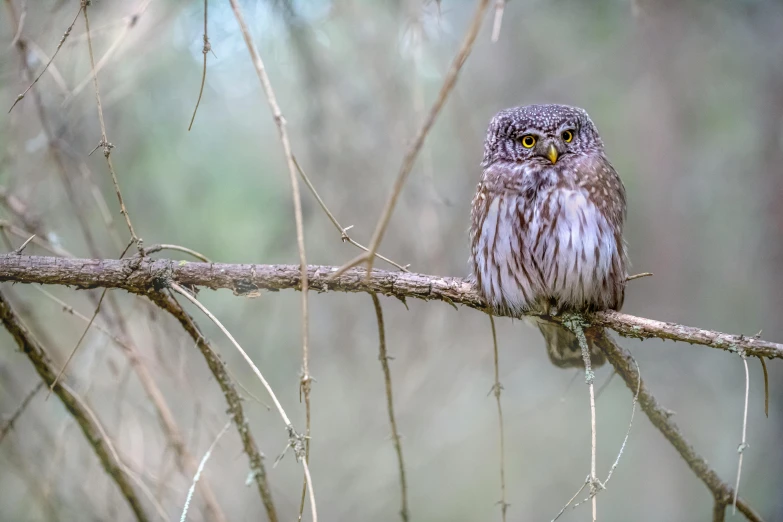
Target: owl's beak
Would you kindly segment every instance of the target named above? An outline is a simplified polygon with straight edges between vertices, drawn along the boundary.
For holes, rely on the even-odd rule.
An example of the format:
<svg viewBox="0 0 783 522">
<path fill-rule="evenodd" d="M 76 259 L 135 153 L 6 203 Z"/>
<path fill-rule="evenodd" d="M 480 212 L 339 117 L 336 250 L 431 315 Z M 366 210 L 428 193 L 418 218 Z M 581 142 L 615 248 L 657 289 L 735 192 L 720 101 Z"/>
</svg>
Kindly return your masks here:
<svg viewBox="0 0 783 522">
<path fill-rule="evenodd" d="M 555 145 L 550 143 L 548 147 L 546 155 L 553 165 L 554 164 L 555 164 L 558 158 L 558 152 L 555 146 Z"/>
</svg>

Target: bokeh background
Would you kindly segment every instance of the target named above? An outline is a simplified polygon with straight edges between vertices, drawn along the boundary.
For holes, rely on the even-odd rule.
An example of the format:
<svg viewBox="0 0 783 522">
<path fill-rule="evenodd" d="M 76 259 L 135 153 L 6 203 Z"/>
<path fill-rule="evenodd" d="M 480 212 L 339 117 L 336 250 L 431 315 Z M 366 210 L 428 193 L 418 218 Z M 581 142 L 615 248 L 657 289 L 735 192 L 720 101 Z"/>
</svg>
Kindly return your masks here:
<svg viewBox="0 0 783 522">
<path fill-rule="evenodd" d="M 466 275 L 469 206 L 478 177 L 484 132 L 493 113 L 510 106 L 546 102 L 574 104 L 588 109 L 629 192 L 627 238 L 634 271 L 656 274 L 629 284 L 624 312 L 642 316 L 783 341 L 783 3 L 778 1 L 568 0 L 513 0 L 507 5 L 499 41 L 491 44 L 492 7 L 471 55 L 422 151 L 388 229 L 381 252 L 421 273 Z M 187 131 L 201 79 L 203 6 L 200 1 L 93 2 L 90 12 L 96 61 L 113 49 L 98 74 L 112 156 L 133 225 L 146 244 L 184 244 L 222 262 L 297 263 L 290 184 L 277 133 L 228 1 L 210 1 L 208 67 L 204 94 L 192 131 Z M 248 0 L 241 2 L 287 120 L 294 152 L 331 209 L 356 240 L 367 243 L 408 144 L 435 97 L 475 8 L 469 1 Z M 102 154 L 88 155 L 101 138 L 82 18 L 35 89 L 52 139 L 44 132 L 36 99 L 31 93 L 8 115 L 6 110 L 27 84 L 14 38 L 20 15 L 29 64 L 38 73 L 78 9 L 78 2 L 4 0 L 0 22 L 0 178 L 5 195 L 24 203 L 28 224 L 0 200 L 2 218 L 20 228 L 34 225 L 52 241 L 80 258 L 93 256 L 63 184 L 64 171 L 101 257 L 117 257 L 128 239 Z M 499 521 L 498 429 L 492 388 L 493 362 L 489 319 L 473 309 L 383 298 L 398 424 L 402 433 L 413 521 Z M 321 521 L 399 520 L 399 487 L 387 416 L 374 313 L 369 295 L 328 293 L 311 296 L 312 469 Z M 550 366 L 539 333 L 522 322 L 498 321 L 505 424 L 508 520 L 551 520 L 589 471 L 589 409 L 586 389 L 577 373 Z M 0 520 L 132 520 L 129 509 L 59 400 L 38 393 L 0 445 Z M 668 342 L 622 340 L 637 358 L 647 384 L 723 480 L 733 484 L 741 435 L 744 375 L 741 358 L 711 349 Z M 107 336 L 93 329 L 67 370 L 67 380 L 94 409 L 129 467 L 150 487 L 171 519 L 178 519 L 191 478 L 178 472 L 153 410 L 124 354 Z M 192 342 L 173 320 L 140 298 L 112 292 L 131 329 L 126 337 L 143 354 L 198 459 L 227 420 L 225 400 Z M 712 495 L 639 411 L 622 462 L 598 503 L 602 521 L 710 521 Z M 205 290 L 198 297 L 223 321 L 265 373 L 297 427 L 304 427 L 304 408 L 297 395 L 301 365 L 300 294 L 290 291 L 245 298 Z M 770 361 L 770 413 L 765 419 L 762 372 L 756 359 L 750 361 L 749 449 L 745 454 L 741 493 L 769 520 L 783 520 L 783 368 Z M 220 442 L 204 472 L 229 520 L 265 520 L 257 489 L 244 486 L 249 466 L 233 427 Z M 260 448 L 267 456 L 273 497 L 284 520 L 297 516 L 302 476 L 290 454 L 271 468 L 287 437 L 277 414 L 248 399 L 244 404 Z M 60 366 L 86 326 L 33 288 L 5 283 L 2 288 Z M 616 377 L 598 399 L 599 473 L 605 478 L 628 426 L 632 395 Z M 305 234 L 308 263 L 338 265 L 355 256 L 303 186 Z M 4 331 L 0 333 L 0 414 L 10 415 L 39 380 L 28 361 Z M 256 396 L 266 397 L 259 383 L 216 327 L 188 305 L 237 378 Z M 85 291 L 47 289 L 88 317 L 94 308 Z M 206 520 L 198 494 L 189 514 L 192 520 Z M 561 520 L 584 520 L 590 508 L 582 506 Z M 598 385 L 610 378 L 611 368 L 599 369 Z M 112 328 L 108 311 L 96 321 Z M 24 239 L 8 234 L 14 248 Z M 33 244 L 26 253 L 46 253 Z"/>
</svg>

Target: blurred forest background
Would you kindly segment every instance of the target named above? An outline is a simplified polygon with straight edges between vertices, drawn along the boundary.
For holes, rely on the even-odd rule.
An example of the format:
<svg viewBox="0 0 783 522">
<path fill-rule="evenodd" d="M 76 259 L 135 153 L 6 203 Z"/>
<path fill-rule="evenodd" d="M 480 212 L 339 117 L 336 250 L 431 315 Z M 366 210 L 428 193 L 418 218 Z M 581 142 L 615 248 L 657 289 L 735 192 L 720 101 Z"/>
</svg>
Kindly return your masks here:
<svg viewBox="0 0 783 522">
<path fill-rule="evenodd" d="M 629 193 L 627 238 L 634 271 L 656 274 L 629 284 L 624 311 L 634 315 L 783 340 L 783 1 L 512 0 L 507 6 L 498 43 L 490 43 L 493 8 L 405 188 L 380 252 L 420 273 L 467 275 L 469 204 L 476 186 L 486 125 L 498 110 L 520 104 L 558 102 L 587 108 Z M 147 245 L 176 242 L 222 262 L 298 263 L 288 174 L 274 124 L 228 1 L 210 1 L 208 66 L 204 94 L 192 131 L 187 132 L 202 73 L 203 2 L 143 0 L 122 2 L 92 1 L 90 19 L 96 60 L 117 45 L 98 73 L 112 157 L 133 226 Z M 289 125 L 293 151 L 332 211 L 357 241 L 367 243 L 409 142 L 433 101 L 475 9 L 470 1 L 245 0 L 241 3 Z M 88 154 L 101 140 L 83 21 L 80 17 L 51 67 L 35 87 L 53 140 L 47 139 L 31 92 L 7 115 L 7 109 L 28 84 L 14 37 L 27 42 L 27 60 L 37 75 L 75 15 L 79 1 L 3 0 L 0 23 L 0 214 L 20 229 L 35 225 L 54 243 L 79 257 L 93 257 L 67 195 L 54 155 L 59 155 L 100 256 L 117 258 L 128 239 L 103 156 Z M 498 441 L 490 325 L 486 315 L 466 308 L 382 298 L 413 521 L 499 521 Z M 399 485 L 385 402 L 374 312 L 368 295 L 328 293 L 311 296 L 312 449 L 310 463 L 321 520 L 399 520 Z M 498 322 L 505 422 L 508 520 L 550 520 L 581 483 L 589 470 L 589 407 L 583 378 L 550 365 L 539 333 L 522 322 L 500 318 Z M 38 393 L 0 445 L 0 521 L 132 520 L 131 512 L 60 401 Z M 734 484 L 743 408 L 744 372 L 740 357 L 705 347 L 626 339 L 650 388 L 722 479 Z M 93 328 L 67 370 L 67 380 L 100 417 L 123 459 L 156 495 L 170 519 L 178 519 L 192 476 L 177 470 L 155 413 L 120 348 Z M 225 400 L 192 341 L 172 319 L 141 298 L 111 291 L 130 326 L 129 338 L 143 355 L 198 460 L 227 420 Z M 644 415 L 638 412 L 628 445 L 610 487 L 598 497 L 601 521 L 709 521 L 713 497 Z M 251 299 L 204 290 L 199 297 L 226 325 L 264 372 L 297 427 L 304 429 L 304 408 L 298 396 L 301 362 L 300 295 L 292 290 Z M 783 367 L 770 362 L 770 418 L 764 418 L 762 368 L 752 359 L 748 434 L 740 493 L 769 520 L 783 520 Z M 204 473 L 229 521 L 265 520 L 257 489 L 245 486 L 249 466 L 233 427 L 221 440 Z M 249 399 L 244 405 L 260 449 L 266 454 L 272 494 L 281 517 L 292 521 L 299 506 L 302 476 L 290 453 L 274 470 L 271 464 L 288 439 L 276 413 Z M 60 367 L 86 326 L 29 285 L 1 286 Z M 597 401 L 599 475 L 605 476 L 626 431 L 633 395 L 615 378 Z M 341 239 L 303 185 L 307 263 L 340 265 L 359 252 Z M 0 414 L 10 415 L 40 380 L 5 330 L 0 332 Z M 255 395 L 266 398 L 263 389 L 217 328 L 188 305 L 237 378 Z M 53 286 L 46 289 L 88 317 L 95 309 L 86 292 Z M 9 195 L 24 204 L 30 224 L 8 210 Z M 198 492 L 189 517 L 207 520 Z M 590 507 L 582 506 L 560 520 L 583 520 Z M 596 373 L 601 386 L 613 371 L 605 366 Z M 107 228 L 103 200 L 114 223 Z M 33 243 L 25 253 L 46 253 Z M 23 12 L 21 35 L 13 34 Z"/>
</svg>

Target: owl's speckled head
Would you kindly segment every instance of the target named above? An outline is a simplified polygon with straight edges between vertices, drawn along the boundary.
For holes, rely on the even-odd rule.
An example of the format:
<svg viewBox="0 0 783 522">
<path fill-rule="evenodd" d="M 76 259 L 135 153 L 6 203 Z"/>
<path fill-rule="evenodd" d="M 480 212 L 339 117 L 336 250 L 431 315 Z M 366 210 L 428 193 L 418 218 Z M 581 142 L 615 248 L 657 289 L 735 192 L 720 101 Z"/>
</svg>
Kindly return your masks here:
<svg viewBox="0 0 783 522">
<path fill-rule="evenodd" d="M 514 162 L 533 161 L 545 164 L 553 164 L 571 155 L 603 151 L 603 145 L 597 130 L 586 111 L 580 108 L 556 104 L 543 104 L 517 107 L 503 110 L 496 114 L 490 123 L 486 139 L 482 166 L 486 167 L 497 161 L 510 161 Z"/>
</svg>

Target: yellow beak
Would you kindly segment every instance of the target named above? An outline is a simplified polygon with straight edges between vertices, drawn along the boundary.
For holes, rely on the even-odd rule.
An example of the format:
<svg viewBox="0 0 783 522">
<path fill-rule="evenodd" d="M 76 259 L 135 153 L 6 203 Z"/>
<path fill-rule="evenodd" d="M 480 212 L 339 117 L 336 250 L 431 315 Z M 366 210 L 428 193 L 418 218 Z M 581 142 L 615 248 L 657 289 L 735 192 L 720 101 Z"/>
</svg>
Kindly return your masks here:
<svg viewBox="0 0 783 522">
<path fill-rule="evenodd" d="M 547 156 L 550 160 L 552 164 L 555 164 L 558 158 L 558 152 L 554 145 L 555 144 L 550 144 L 547 150 Z"/>
</svg>

